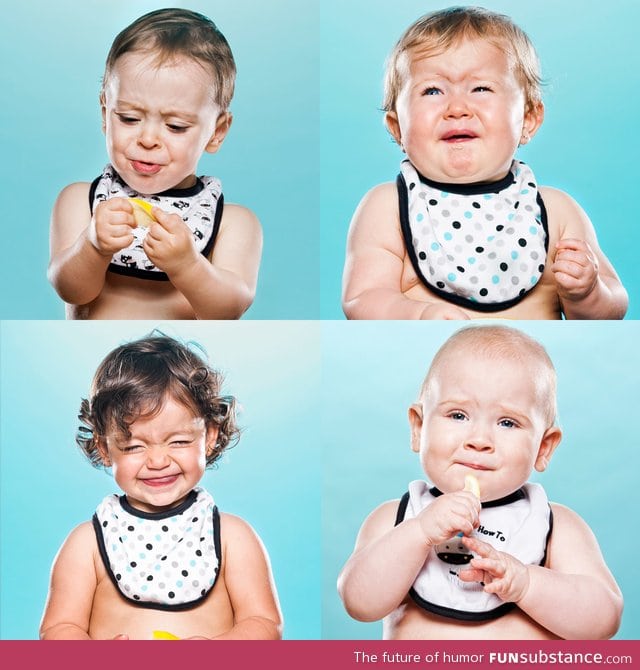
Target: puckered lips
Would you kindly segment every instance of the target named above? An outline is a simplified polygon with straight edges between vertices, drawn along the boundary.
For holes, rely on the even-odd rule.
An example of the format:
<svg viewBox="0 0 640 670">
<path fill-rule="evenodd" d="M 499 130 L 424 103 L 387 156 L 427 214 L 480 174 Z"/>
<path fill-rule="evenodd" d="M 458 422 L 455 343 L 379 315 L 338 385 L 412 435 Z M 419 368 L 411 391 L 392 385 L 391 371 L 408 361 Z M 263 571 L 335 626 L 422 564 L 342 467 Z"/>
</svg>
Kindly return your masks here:
<svg viewBox="0 0 640 670">
<path fill-rule="evenodd" d="M 474 131 L 464 128 L 457 128 L 446 131 L 441 137 L 441 141 L 442 140 L 448 143 L 454 143 L 470 141 L 477 138 L 479 136 Z"/>
</svg>

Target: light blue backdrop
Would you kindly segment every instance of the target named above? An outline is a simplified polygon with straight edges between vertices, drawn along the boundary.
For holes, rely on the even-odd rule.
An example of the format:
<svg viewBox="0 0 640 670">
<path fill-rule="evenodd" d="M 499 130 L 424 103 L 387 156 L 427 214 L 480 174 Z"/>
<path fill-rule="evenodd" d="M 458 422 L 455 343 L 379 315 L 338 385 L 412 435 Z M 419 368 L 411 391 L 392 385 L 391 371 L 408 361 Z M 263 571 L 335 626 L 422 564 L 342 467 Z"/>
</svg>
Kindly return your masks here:
<svg viewBox="0 0 640 670">
<path fill-rule="evenodd" d="M 144 335 L 158 325 L 166 334 L 202 343 L 213 365 L 225 373 L 224 391 L 236 395 L 241 407 L 239 422 L 244 431 L 238 445 L 225 454 L 217 468 L 206 472 L 202 483 L 213 494 L 221 510 L 240 515 L 256 529 L 269 553 L 285 619 L 286 639 L 317 639 L 320 635 L 320 432 L 314 428 L 318 420 L 320 365 L 319 324 L 304 322 L 264 322 L 169 324 L 146 322 L 115 324 L 47 322 L 5 322 L 1 324 L 0 525 L 0 592 L 0 639 L 35 639 L 46 595 L 50 565 L 62 541 L 75 525 L 89 519 L 101 497 L 118 490 L 109 474 L 91 467 L 76 447 L 74 440 L 80 399 L 86 396 L 93 373 L 104 356 L 118 344 Z"/>
<path fill-rule="evenodd" d="M 229 40 L 238 67 L 236 93 L 232 102 L 233 126 L 219 154 L 202 158 L 198 172 L 221 177 L 226 199 L 251 208 L 262 222 L 265 243 L 257 296 L 245 319 L 315 319 L 319 314 L 318 64 L 319 60 L 317 5 L 315 1 L 302 6 L 295 0 L 235 0 L 231 2 L 204 0 L 94 0 L 90 1 L 0 0 L 0 87 L 4 93 L 0 113 L 0 190 L 3 200 L 1 285 L 12 288 L 0 297 L 0 319 L 64 319 L 64 306 L 46 279 L 50 210 L 59 191 L 70 182 L 93 180 L 107 161 L 97 98 L 106 55 L 116 34 L 140 15 L 163 6 L 187 7 L 210 16 Z"/>
<path fill-rule="evenodd" d="M 380 639 L 382 628 L 380 623 L 365 624 L 349 619 L 336 592 L 336 579 L 353 548 L 358 529 L 367 515 L 382 502 L 401 497 L 410 481 L 424 477 L 417 457 L 410 449 L 407 409 L 415 400 L 429 364 L 436 350 L 461 324 L 446 322 L 336 322 L 323 325 L 322 408 L 330 438 L 325 440 L 323 451 L 323 639 Z M 625 597 L 625 609 L 619 639 L 637 639 L 640 628 L 640 587 L 636 566 L 637 542 L 635 521 L 640 513 L 640 494 L 637 479 L 640 468 L 637 423 L 640 384 L 639 323 L 610 322 L 585 323 L 513 322 L 545 345 L 557 369 L 559 417 L 564 437 L 546 472 L 532 478 L 545 486 L 550 499 L 574 509 L 593 529 L 607 562 Z"/>
<path fill-rule="evenodd" d="M 545 79 L 546 119 L 540 131 L 519 156 L 531 164 L 540 183 L 565 190 L 581 204 L 594 223 L 600 244 L 622 279 L 631 297 L 628 318 L 640 318 L 640 274 L 636 266 L 640 237 L 635 206 L 638 178 L 637 155 L 640 148 L 633 115 L 640 105 L 638 74 L 640 55 L 637 27 L 640 17 L 640 4 L 634 0 L 538 0 L 529 3 L 510 0 L 488 0 L 475 3 L 509 15 L 529 33 L 540 55 Z M 461 3 L 429 0 L 399 0 L 391 5 L 387 0 L 327 0 L 321 4 L 321 179 L 322 319 L 344 319 L 340 303 L 341 281 L 347 230 L 351 216 L 364 193 L 378 183 L 395 180 L 402 154 L 384 128 L 381 107 L 384 59 L 404 30 L 418 17 L 430 11 Z"/>
</svg>

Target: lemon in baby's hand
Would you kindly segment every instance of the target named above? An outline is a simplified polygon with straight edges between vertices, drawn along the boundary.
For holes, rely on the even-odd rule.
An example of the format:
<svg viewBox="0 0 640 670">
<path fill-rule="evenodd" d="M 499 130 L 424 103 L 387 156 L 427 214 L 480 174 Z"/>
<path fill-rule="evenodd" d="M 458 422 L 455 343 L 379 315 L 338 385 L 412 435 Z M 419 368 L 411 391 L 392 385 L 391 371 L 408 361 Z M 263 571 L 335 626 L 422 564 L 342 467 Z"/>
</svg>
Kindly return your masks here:
<svg viewBox="0 0 640 670">
<path fill-rule="evenodd" d="M 157 630 L 152 632 L 152 638 L 155 640 L 179 640 L 180 638 L 166 631 L 161 631 Z"/>
<path fill-rule="evenodd" d="M 128 198 L 133 208 L 133 213 L 137 226 L 146 228 L 157 220 L 152 216 L 151 212 L 153 205 L 146 201 L 138 198 Z"/>
</svg>

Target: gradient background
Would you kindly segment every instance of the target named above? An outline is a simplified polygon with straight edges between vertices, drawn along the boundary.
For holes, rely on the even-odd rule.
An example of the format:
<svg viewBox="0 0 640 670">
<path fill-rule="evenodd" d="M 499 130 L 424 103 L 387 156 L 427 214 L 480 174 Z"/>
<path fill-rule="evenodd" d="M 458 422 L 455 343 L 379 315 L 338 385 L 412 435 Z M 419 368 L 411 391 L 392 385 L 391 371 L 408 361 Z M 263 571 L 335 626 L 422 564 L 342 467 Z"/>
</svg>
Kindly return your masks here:
<svg viewBox="0 0 640 670">
<path fill-rule="evenodd" d="M 224 392 L 235 395 L 242 407 L 238 421 L 244 431 L 238 445 L 223 456 L 217 469 L 208 470 L 201 482 L 213 495 L 221 511 L 233 512 L 248 521 L 261 537 L 269 553 L 285 620 L 285 638 L 319 639 L 320 635 L 320 467 L 321 433 L 313 428 L 318 420 L 320 365 L 320 336 L 318 324 L 304 322 L 167 324 L 149 322 L 123 323 L 53 322 L 3 322 L 1 328 L 1 390 L 0 565 L 1 570 L 0 639 L 35 639 L 46 597 L 50 565 L 61 543 L 74 526 L 89 519 L 101 498 L 118 490 L 110 474 L 91 467 L 74 444 L 80 398 L 87 396 L 92 375 L 105 355 L 121 343 L 146 335 L 156 326 L 169 335 L 203 344 L 214 366 L 225 373 Z"/>
<path fill-rule="evenodd" d="M 347 615 L 336 592 L 336 578 L 351 552 L 360 526 L 368 514 L 383 501 L 400 498 L 411 480 L 424 478 L 417 455 L 411 451 L 407 409 L 414 402 L 434 353 L 461 324 L 446 322 L 359 322 L 323 324 L 322 408 L 331 437 L 324 440 L 322 503 L 323 571 L 322 636 L 326 639 L 381 639 L 381 623 L 358 623 Z M 637 519 L 640 508 L 640 492 L 637 479 L 640 466 L 637 432 L 637 405 L 640 392 L 640 356 L 637 345 L 640 334 L 639 322 L 555 322 L 515 322 L 515 326 L 539 340 L 547 349 L 558 372 L 559 423 L 565 435 L 546 472 L 531 477 L 545 486 L 549 499 L 574 509 L 590 525 L 626 600 L 619 639 L 637 639 L 640 628 L 640 583 L 637 577 Z"/>
<path fill-rule="evenodd" d="M 631 297 L 628 318 L 640 318 L 640 277 L 636 266 L 640 237 L 634 205 L 638 179 L 637 156 L 640 145 L 635 127 L 640 100 L 638 77 L 640 50 L 637 29 L 640 18 L 640 4 L 635 0 L 537 0 L 533 3 L 510 0 L 487 0 L 474 3 L 510 15 L 530 36 L 540 56 L 546 85 L 542 93 L 546 104 L 546 120 L 530 144 L 519 152 L 519 157 L 531 165 L 540 183 L 568 191 L 581 205 L 594 223 L 600 245 L 620 276 Z M 320 87 L 321 151 L 321 318 L 344 319 L 340 303 L 341 279 L 348 226 L 358 202 L 368 190 L 378 183 L 395 180 L 403 155 L 383 126 L 382 85 L 385 59 L 402 32 L 423 13 L 462 3 L 427 0 L 399 0 L 392 4 L 385 0 L 325 0 L 321 6 L 321 83 Z"/>
<path fill-rule="evenodd" d="M 165 6 L 187 7 L 211 17 L 230 43 L 239 70 L 231 109 L 235 117 L 232 128 L 219 153 L 202 157 L 198 173 L 220 176 L 227 202 L 239 203 L 254 211 L 262 223 L 265 243 L 256 299 L 246 319 L 319 319 L 319 170 L 318 151 L 319 109 L 318 94 L 319 40 L 317 4 L 286 0 L 217 2 L 202 0 L 93 0 L 25 1 L 0 0 L 0 85 L 4 97 L 0 112 L 0 190 L 3 202 L 1 286 L 13 288 L 0 298 L 0 319 L 64 319 L 64 305 L 46 279 L 49 250 L 49 216 L 58 193 L 71 182 L 93 180 L 108 161 L 97 99 L 106 56 L 116 34 L 144 13 Z"/>
</svg>

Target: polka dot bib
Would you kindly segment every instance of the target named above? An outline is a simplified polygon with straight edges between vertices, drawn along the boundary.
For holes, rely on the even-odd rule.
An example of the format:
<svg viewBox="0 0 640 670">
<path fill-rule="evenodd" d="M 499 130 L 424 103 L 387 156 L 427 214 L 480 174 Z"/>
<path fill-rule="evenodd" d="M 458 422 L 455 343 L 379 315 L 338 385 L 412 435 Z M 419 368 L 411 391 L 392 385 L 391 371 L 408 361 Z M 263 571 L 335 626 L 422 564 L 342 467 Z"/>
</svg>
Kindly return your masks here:
<svg viewBox="0 0 640 670">
<path fill-rule="evenodd" d="M 92 213 L 99 202 L 116 197 L 126 198 L 135 197 L 146 201 L 170 213 L 177 213 L 191 230 L 196 247 L 203 255 L 209 256 L 217 234 L 223 207 L 222 184 L 217 178 L 206 176 L 199 177 L 194 187 L 185 189 L 174 189 L 155 195 L 140 194 L 125 183 L 111 165 L 107 165 L 102 174 L 91 184 L 90 203 Z M 145 226 L 132 229 L 134 240 L 129 246 L 115 253 L 109 266 L 109 271 L 119 274 L 147 279 L 168 280 L 167 275 L 156 267 L 147 256 L 142 246 L 149 229 Z"/>
<path fill-rule="evenodd" d="M 102 559 L 110 578 L 123 596 L 139 606 L 156 609 L 188 609 L 197 605 L 207 596 L 216 581 L 220 565 L 220 538 L 218 510 L 210 494 L 203 489 L 196 487 L 178 507 L 162 513 L 146 513 L 131 507 L 125 496 L 109 495 L 101 502 L 94 515 L 93 522 Z"/>
<path fill-rule="evenodd" d="M 507 176 L 498 182 L 480 185 L 444 184 L 431 181 L 421 176 L 408 160 L 403 160 L 397 181 L 401 225 L 406 247 L 416 273 L 426 287 L 442 297 L 456 304 L 480 311 L 498 311 L 514 305 L 536 286 L 544 270 L 548 246 L 546 213 L 533 173 L 526 164 L 514 160 Z"/>
</svg>

